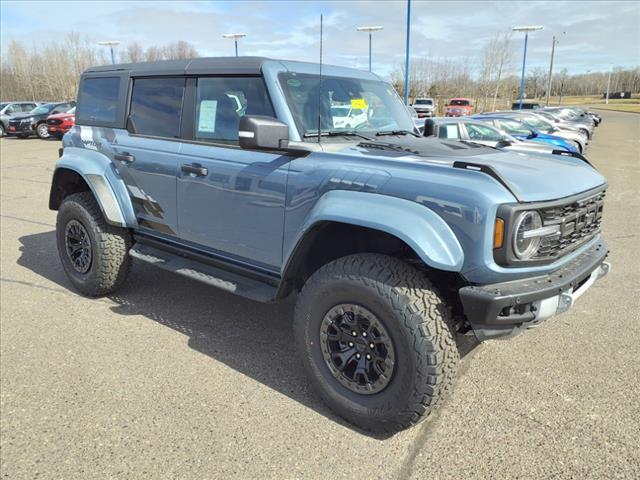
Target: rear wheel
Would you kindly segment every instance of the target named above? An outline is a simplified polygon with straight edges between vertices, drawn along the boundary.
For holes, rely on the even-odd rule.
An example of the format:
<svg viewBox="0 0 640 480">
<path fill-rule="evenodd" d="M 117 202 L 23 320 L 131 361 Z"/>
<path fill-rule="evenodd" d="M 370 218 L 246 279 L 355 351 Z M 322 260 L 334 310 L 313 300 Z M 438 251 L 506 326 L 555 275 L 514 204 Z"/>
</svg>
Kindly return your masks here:
<svg viewBox="0 0 640 480">
<path fill-rule="evenodd" d="M 47 139 L 51 136 L 50 135 L 48 131 L 47 124 L 43 122 L 36 126 L 36 132 L 37 136 L 41 139 Z"/>
<path fill-rule="evenodd" d="M 296 308 L 294 328 L 296 342 L 311 381 L 330 408 L 345 419 L 366 430 L 392 433 L 417 423 L 428 416 L 445 396 L 455 377 L 459 356 L 451 323 L 449 310 L 422 272 L 395 258 L 374 254 L 360 254 L 341 258 L 324 266 L 310 277 L 299 296 Z"/>
<path fill-rule="evenodd" d="M 97 203 L 90 192 L 81 192 L 66 197 L 59 208 L 56 227 L 57 247 L 64 270 L 73 285 L 83 294 L 93 297 L 106 295 L 115 291 L 124 283 L 130 268 L 131 261 L 128 252 L 131 246 L 131 237 L 127 230 L 107 224 Z"/>
</svg>

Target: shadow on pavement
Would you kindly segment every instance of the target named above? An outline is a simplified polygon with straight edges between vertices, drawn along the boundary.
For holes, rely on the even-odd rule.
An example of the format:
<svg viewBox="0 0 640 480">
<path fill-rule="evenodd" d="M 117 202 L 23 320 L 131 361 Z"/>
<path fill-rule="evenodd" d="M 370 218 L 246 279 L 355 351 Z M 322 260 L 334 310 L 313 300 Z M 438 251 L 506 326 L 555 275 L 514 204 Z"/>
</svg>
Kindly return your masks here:
<svg viewBox="0 0 640 480">
<path fill-rule="evenodd" d="M 110 309 L 120 315 L 141 315 L 188 336 L 188 345 L 195 350 L 206 355 L 318 412 L 333 421 L 362 434 L 379 439 L 389 438 L 360 430 L 336 416 L 321 402 L 304 375 L 295 350 L 291 325 L 295 298 L 272 304 L 264 304 L 245 299 L 183 277 L 135 261 L 125 286 L 118 293 L 108 297 L 117 304 Z M 17 263 L 65 289 L 76 293 L 65 275 L 58 258 L 54 231 L 20 237 L 20 257 Z M 476 345 L 465 339 L 460 346 L 462 355 L 467 355 Z"/>
</svg>

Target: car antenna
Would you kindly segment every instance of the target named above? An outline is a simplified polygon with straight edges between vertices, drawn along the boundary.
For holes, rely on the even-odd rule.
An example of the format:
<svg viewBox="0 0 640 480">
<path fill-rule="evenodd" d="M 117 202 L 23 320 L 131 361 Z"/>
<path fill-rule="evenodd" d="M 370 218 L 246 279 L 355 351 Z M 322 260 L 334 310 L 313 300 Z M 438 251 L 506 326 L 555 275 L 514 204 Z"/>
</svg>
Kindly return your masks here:
<svg viewBox="0 0 640 480">
<path fill-rule="evenodd" d="M 323 16 L 321 13 L 320 20 L 320 34 L 319 69 L 319 82 L 318 105 L 318 143 L 322 142 L 321 141 L 321 106 L 322 84 L 322 58 L 323 36 Z"/>
</svg>

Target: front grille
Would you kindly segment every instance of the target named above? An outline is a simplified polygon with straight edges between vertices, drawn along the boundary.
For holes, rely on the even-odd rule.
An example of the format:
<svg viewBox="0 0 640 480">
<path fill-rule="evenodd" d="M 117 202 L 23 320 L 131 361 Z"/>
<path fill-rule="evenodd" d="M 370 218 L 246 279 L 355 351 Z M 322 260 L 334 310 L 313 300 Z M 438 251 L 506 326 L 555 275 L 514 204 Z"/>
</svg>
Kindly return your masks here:
<svg viewBox="0 0 640 480">
<path fill-rule="evenodd" d="M 540 212 L 545 226 L 560 225 L 560 232 L 555 235 L 543 238 L 534 259 L 541 260 L 557 258 L 574 250 L 594 237 L 601 230 L 601 226 L 604 202 L 606 191 L 601 192 L 567 204 L 541 209 Z"/>
<path fill-rule="evenodd" d="M 50 125 L 58 125 L 62 123 L 62 120 L 60 119 L 47 119 L 47 124 Z"/>
</svg>

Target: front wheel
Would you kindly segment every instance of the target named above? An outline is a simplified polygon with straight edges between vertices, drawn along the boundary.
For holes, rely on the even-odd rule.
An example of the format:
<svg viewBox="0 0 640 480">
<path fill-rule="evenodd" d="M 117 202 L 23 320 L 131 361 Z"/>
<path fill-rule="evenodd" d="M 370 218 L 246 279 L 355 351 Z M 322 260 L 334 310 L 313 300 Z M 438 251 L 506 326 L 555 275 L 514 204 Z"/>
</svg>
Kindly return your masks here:
<svg viewBox="0 0 640 480">
<path fill-rule="evenodd" d="M 129 271 L 131 262 L 128 252 L 131 246 L 131 237 L 127 230 L 107 224 L 96 201 L 90 192 L 81 192 L 66 197 L 60 206 L 57 218 L 56 233 L 58 252 L 65 272 L 73 285 L 83 294 L 92 297 L 102 296 L 113 292 L 119 288 L 125 280 Z"/>
<path fill-rule="evenodd" d="M 341 258 L 322 267 L 308 279 L 298 299 L 295 315 L 294 332 L 303 363 L 315 387 L 331 409 L 350 422 L 366 430 L 384 433 L 393 433 L 417 423 L 427 417 L 445 396 L 455 377 L 459 356 L 448 308 L 423 273 L 398 259 L 378 254 L 360 254 Z"/>
<path fill-rule="evenodd" d="M 6 134 L 4 125 L 1 122 L 0 124 L 0 137 L 4 137 Z"/>
<path fill-rule="evenodd" d="M 36 132 L 37 136 L 41 139 L 47 139 L 51 136 L 50 135 L 48 131 L 47 124 L 43 122 L 36 126 Z"/>
</svg>

